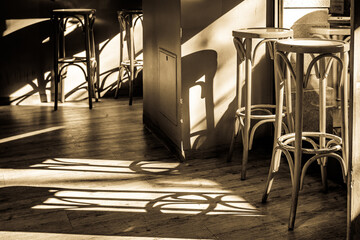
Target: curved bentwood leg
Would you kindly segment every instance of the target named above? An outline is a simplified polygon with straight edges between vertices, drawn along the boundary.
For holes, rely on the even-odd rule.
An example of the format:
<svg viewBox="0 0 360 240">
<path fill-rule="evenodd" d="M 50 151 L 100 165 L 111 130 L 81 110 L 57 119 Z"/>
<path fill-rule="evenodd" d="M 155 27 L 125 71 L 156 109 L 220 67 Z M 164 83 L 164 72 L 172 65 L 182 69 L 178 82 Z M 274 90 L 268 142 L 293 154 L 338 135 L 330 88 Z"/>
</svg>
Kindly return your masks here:
<svg viewBox="0 0 360 240">
<path fill-rule="evenodd" d="M 234 129 L 231 140 L 229 150 L 227 157 L 227 162 L 231 162 L 232 157 L 234 149 L 234 146 L 239 134 L 240 134 L 241 130 L 242 127 L 240 121 L 241 123 L 241 117 L 237 114 L 236 114 L 234 122 Z"/>
<path fill-rule="evenodd" d="M 90 49 L 90 33 L 89 26 L 90 22 L 88 14 L 84 16 L 85 34 L 85 42 L 86 62 L 87 74 L 86 78 L 88 83 L 88 95 L 89 105 L 89 109 L 92 109 L 93 87 L 93 85 L 91 75 L 91 64 L 90 60 L 91 56 Z"/>
<path fill-rule="evenodd" d="M 289 230 L 293 230 L 295 220 L 298 200 L 299 191 L 300 187 L 301 161 L 302 157 L 302 140 L 303 118 L 303 83 L 304 75 L 303 71 L 304 67 L 304 53 L 296 53 L 296 90 L 295 113 L 295 142 L 294 165 L 294 173 L 293 171 L 294 180 L 292 190 L 292 200 L 290 212 L 289 222 L 288 226 Z"/>
<path fill-rule="evenodd" d="M 237 110 L 234 119 L 234 131 L 232 135 L 229 151 L 227 157 L 227 161 L 230 162 L 232 158 L 235 143 L 238 136 L 241 131 L 242 134 L 242 128 L 240 125 L 240 117 L 238 113 L 240 111 L 242 94 L 243 79 L 241 76 L 241 65 L 242 63 L 245 59 L 245 50 L 244 43 L 241 39 L 234 37 L 233 39 L 234 45 L 236 49 L 237 54 L 236 73 L 236 86 L 237 106 Z"/>
<path fill-rule="evenodd" d="M 249 138 L 251 122 L 251 100 L 252 78 L 252 39 L 250 38 L 246 38 L 245 41 L 245 56 L 246 54 L 245 63 L 245 89 L 246 87 L 245 94 L 245 116 L 243 132 L 243 154 L 242 163 L 241 176 L 241 180 L 245 180 L 246 178 L 246 169 L 248 160 L 249 144 Z"/>
<path fill-rule="evenodd" d="M 282 151 L 278 147 L 278 139 L 281 135 L 282 117 L 284 98 L 285 83 L 288 82 L 290 77 L 289 74 L 283 75 L 283 71 L 280 66 L 281 66 L 280 61 L 282 57 L 283 60 L 287 59 L 285 55 L 276 51 L 276 46 L 275 49 L 274 63 L 275 73 L 275 84 L 276 106 L 275 120 L 274 143 L 272 157 L 268 176 L 264 193 L 262 199 L 263 204 L 266 202 L 271 189 L 275 174 L 277 173 L 280 165 L 281 155 Z M 288 64 L 289 69 L 292 66 L 286 61 L 284 62 Z M 286 73 L 290 73 L 287 70 Z"/>
<path fill-rule="evenodd" d="M 326 133 L 326 95 L 327 81 L 327 77 L 333 64 L 333 60 L 337 61 L 340 68 L 339 74 L 342 72 L 342 63 L 341 59 L 336 56 L 332 54 L 321 54 L 313 58 L 308 67 L 304 81 L 304 88 L 308 84 L 311 70 L 315 65 L 315 71 L 320 70 L 317 74 L 319 79 L 319 131 L 322 133 Z M 327 156 L 322 158 L 318 159 L 318 163 L 320 166 L 322 179 L 323 189 L 326 193 L 328 189 L 327 178 Z M 319 140 L 319 148 L 326 148 L 326 140 L 325 136 L 321 136 Z M 330 58 L 326 65 L 325 59 Z M 316 63 L 320 63 L 320 66 L 317 67 Z M 338 76 L 338 79 L 341 79 L 341 76 Z"/>
</svg>

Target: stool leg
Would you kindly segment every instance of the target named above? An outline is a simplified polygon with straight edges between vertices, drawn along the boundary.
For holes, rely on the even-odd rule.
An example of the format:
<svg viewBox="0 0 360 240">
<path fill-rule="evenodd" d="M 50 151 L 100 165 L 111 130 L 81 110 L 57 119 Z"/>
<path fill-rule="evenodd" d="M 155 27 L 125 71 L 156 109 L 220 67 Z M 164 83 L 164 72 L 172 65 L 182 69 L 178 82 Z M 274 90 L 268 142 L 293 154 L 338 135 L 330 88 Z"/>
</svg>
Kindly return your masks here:
<svg viewBox="0 0 360 240">
<path fill-rule="evenodd" d="M 285 97 L 286 111 L 287 125 L 289 132 L 294 132 L 294 121 L 293 116 L 294 118 L 292 103 L 292 99 L 291 94 L 292 96 L 291 84 L 291 80 L 290 71 L 287 67 L 286 69 L 286 73 L 285 86 Z"/>
<path fill-rule="evenodd" d="M 243 153 L 242 164 L 241 179 L 244 180 L 246 179 L 246 169 L 248 160 L 249 144 L 249 135 L 251 122 L 251 97 L 252 75 L 252 39 L 248 38 L 246 39 L 245 40 L 246 49 L 245 72 L 246 76 L 245 85 L 246 90 L 245 91 L 245 120 L 243 132 Z"/>
<path fill-rule="evenodd" d="M 326 59 L 322 59 L 321 58 L 320 63 L 322 66 L 321 72 L 322 70 L 319 86 L 319 129 L 321 133 L 325 133 L 326 131 L 326 94 L 327 80 L 325 74 L 325 70 L 324 66 L 325 64 L 324 60 Z M 319 161 L 321 172 L 323 188 L 324 192 L 327 192 L 328 188 L 327 179 L 327 173 L 326 164 L 327 158 L 321 158 Z M 325 141 L 325 137 L 321 137 L 319 140 L 320 142 L 320 146 L 321 148 L 325 148 L 326 143 Z"/>
<path fill-rule="evenodd" d="M 60 20 L 61 28 L 61 29 L 59 32 L 59 43 L 60 41 L 59 48 L 59 56 L 60 58 L 64 58 L 66 57 L 65 44 L 65 36 L 66 26 L 65 21 L 62 17 Z M 59 74 L 59 84 L 58 82 L 60 89 L 60 102 L 64 103 L 65 101 L 65 86 L 64 79 L 66 79 L 67 74 L 67 70 L 66 68 L 64 73 L 62 73 L 63 64 L 61 64 L 61 66 Z"/>
<path fill-rule="evenodd" d="M 116 98 L 114 99 L 118 98 L 119 90 L 121 86 L 122 80 L 123 82 L 123 77 L 125 71 L 126 71 L 125 67 L 126 68 L 125 66 L 121 66 L 119 69 L 119 74 L 116 86 L 114 98 Z"/>
<path fill-rule="evenodd" d="M 127 30 L 128 28 L 128 42 L 127 40 L 128 46 L 128 53 L 130 61 L 130 68 L 129 87 L 129 105 L 132 105 L 133 95 L 133 90 L 134 70 L 134 57 L 135 59 L 134 52 L 134 35 L 133 22 L 133 18 L 132 14 L 129 14 L 128 25 Z"/>
<path fill-rule="evenodd" d="M 125 20 L 124 18 L 120 12 L 118 12 L 119 30 L 120 34 L 120 38 L 119 57 L 119 65 L 118 70 L 119 68 L 119 73 L 118 77 L 117 84 L 114 96 L 115 99 L 118 98 L 119 88 L 121 87 L 122 79 L 123 81 L 124 68 L 125 68 L 122 64 L 123 60 L 124 62 L 123 55 L 124 39 L 124 35 L 123 31 L 127 28 L 124 26 L 126 18 Z"/>
<path fill-rule="evenodd" d="M 281 157 L 281 150 L 276 148 L 274 148 L 272 155 L 271 162 L 267 179 L 265 187 L 265 190 L 262 197 L 262 203 L 266 203 L 271 190 L 272 185 L 274 180 L 274 178 L 279 169 L 280 165 Z"/>
<path fill-rule="evenodd" d="M 243 44 L 241 40 L 239 39 L 235 39 L 234 37 L 234 43 L 237 50 L 236 69 L 236 87 L 237 105 L 237 109 L 241 109 L 242 103 L 242 95 L 243 79 L 241 76 L 242 69 L 240 69 L 244 66 L 240 64 L 243 62 L 243 61 L 239 54 L 243 55 L 242 51 L 241 53 L 237 52 L 240 51 L 236 46 L 238 46 L 235 44 Z M 237 113 L 235 113 L 234 122 L 234 131 L 233 131 L 231 140 L 229 150 L 227 157 L 227 162 L 230 162 L 232 158 L 233 154 L 234 146 L 236 142 L 236 140 L 241 130 L 240 123 L 240 115 L 239 117 Z"/>
<path fill-rule="evenodd" d="M 95 99 L 97 102 L 100 98 L 100 53 L 99 46 L 95 44 L 95 39 L 93 27 L 92 25 L 91 30 L 91 42 L 92 56 L 94 57 L 95 61 L 95 66 L 96 66 L 95 70 L 95 74 L 94 74 L 96 81 L 94 81 L 94 86 L 95 84 L 94 91 L 95 89 L 94 93 Z M 96 94 L 97 92 L 97 96 Z"/>
<path fill-rule="evenodd" d="M 297 53 L 296 58 L 296 91 L 295 114 L 295 142 L 294 165 L 294 174 L 293 172 L 294 180 L 292 190 L 292 200 L 289 219 L 289 224 L 288 226 L 289 230 L 293 230 L 295 222 L 296 212 L 297 208 L 299 191 L 300 187 L 301 162 L 302 156 L 302 140 L 303 118 L 303 81 L 304 75 L 303 71 L 304 61 L 304 54 L 300 53 Z"/>
<path fill-rule="evenodd" d="M 58 108 L 58 97 L 59 71 L 58 65 L 59 49 L 59 22 L 58 18 L 54 16 L 53 20 L 54 28 L 54 34 L 53 38 L 54 44 L 54 84 L 55 88 L 54 103 L 54 110 L 56 111 Z"/>
<path fill-rule="evenodd" d="M 90 40 L 89 21 L 89 17 L 87 14 L 85 17 L 84 15 L 85 27 L 85 41 L 86 59 L 87 74 L 86 78 L 88 83 L 88 91 L 89 105 L 89 109 L 92 109 L 92 103 L 93 85 L 91 75 L 91 64 L 90 57 L 91 59 L 90 50 Z"/>
<path fill-rule="evenodd" d="M 262 202 L 265 203 L 266 202 L 271 189 L 275 174 L 278 170 L 280 165 L 281 153 L 277 148 L 278 144 L 277 140 L 281 135 L 283 105 L 284 97 L 284 82 L 279 75 L 277 68 L 279 68 L 278 56 L 279 55 L 275 54 L 274 59 L 274 63 L 275 71 L 274 69 L 275 77 L 275 99 L 276 103 L 275 122 L 274 138 L 273 149 L 272 157 L 269 171 L 265 189 L 262 199 Z"/>
<path fill-rule="evenodd" d="M 227 157 L 227 162 L 231 162 L 234 149 L 234 147 L 235 143 L 240 131 L 240 121 L 239 116 L 236 115 L 235 118 L 234 125 L 234 129 L 230 144 L 229 151 Z"/>
</svg>

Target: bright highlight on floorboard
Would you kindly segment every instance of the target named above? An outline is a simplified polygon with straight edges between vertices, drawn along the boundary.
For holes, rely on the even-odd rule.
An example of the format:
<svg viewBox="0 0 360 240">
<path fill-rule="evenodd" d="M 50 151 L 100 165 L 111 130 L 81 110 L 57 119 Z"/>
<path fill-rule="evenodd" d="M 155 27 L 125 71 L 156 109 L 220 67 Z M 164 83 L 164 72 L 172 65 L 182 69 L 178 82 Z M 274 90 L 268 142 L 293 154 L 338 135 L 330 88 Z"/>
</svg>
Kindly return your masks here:
<svg viewBox="0 0 360 240">
<path fill-rule="evenodd" d="M 41 134 L 66 128 L 63 126 L 59 126 L 57 127 L 52 127 L 40 130 L 30 132 L 13 136 L 1 139 L 0 140 L 0 144 L 25 138 Z"/>
</svg>

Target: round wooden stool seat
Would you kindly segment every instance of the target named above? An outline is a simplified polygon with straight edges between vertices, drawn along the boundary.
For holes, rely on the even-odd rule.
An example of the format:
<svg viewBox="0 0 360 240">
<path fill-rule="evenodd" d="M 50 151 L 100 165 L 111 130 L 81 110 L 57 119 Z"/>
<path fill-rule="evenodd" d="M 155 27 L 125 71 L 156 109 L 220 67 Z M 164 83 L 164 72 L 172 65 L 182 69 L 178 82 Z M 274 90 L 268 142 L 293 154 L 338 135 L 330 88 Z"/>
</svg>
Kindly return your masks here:
<svg viewBox="0 0 360 240">
<path fill-rule="evenodd" d="M 238 29 L 233 31 L 233 35 L 234 37 L 245 38 L 261 38 L 265 39 L 274 38 L 278 39 L 279 38 L 288 38 L 293 36 L 293 32 L 291 29 L 283 28 L 273 28 L 268 27 L 264 28 L 248 28 Z"/>
<path fill-rule="evenodd" d="M 307 53 L 311 54 L 312 53 L 318 54 L 327 53 L 339 53 L 349 51 L 349 44 L 347 44 L 342 41 L 331 40 L 325 39 L 316 39 L 310 38 L 312 39 L 289 39 L 279 40 L 276 45 L 278 50 L 285 52 L 302 53 L 306 54 Z"/>
</svg>

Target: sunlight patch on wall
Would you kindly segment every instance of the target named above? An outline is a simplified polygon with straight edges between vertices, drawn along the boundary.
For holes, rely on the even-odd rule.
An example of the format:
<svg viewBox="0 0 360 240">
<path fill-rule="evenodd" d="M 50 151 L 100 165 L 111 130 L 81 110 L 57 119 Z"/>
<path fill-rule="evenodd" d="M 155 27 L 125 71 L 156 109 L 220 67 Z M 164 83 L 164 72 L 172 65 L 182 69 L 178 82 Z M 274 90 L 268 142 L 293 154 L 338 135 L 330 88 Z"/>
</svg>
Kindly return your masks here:
<svg viewBox="0 0 360 240">
<path fill-rule="evenodd" d="M 7 28 L 6 29 L 3 33 L 3 36 L 7 36 L 8 35 L 24 28 L 35 24 L 41 22 L 50 20 L 47 18 L 35 18 L 33 19 L 6 19 L 5 23 L 6 23 Z"/>
<path fill-rule="evenodd" d="M 203 95 L 205 90 L 201 88 L 203 87 L 200 85 L 195 85 L 189 89 L 189 102 L 190 124 L 190 134 L 191 138 L 190 139 L 191 147 L 193 147 L 195 140 L 199 138 L 199 134 L 195 133 L 200 132 L 207 129 L 206 114 L 206 99 Z M 205 83 L 205 76 L 203 76 L 194 83 Z"/>
<path fill-rule="evenodd" d="M 10 103 L 13 104 L 18 104 L 25 105 L 31 103 L 33 103 L 33 99 L 27 99 L 27 97 L 36 96 L 42 95 L 41 100 L 42 101 L 50 102 L 51 90 L 51 80 L 50 82 L 51 76 L 50 77 L 51 72 L 49 71 L 44 73 L 43 78 L 40 82 L 46 82 L 46 86 L 42 87 L 45 89 L 41 89 L 39 85 L 39 80 L 37 79 L 32 80 L 31 83 L 26 84 L 26 85 L 10 94 L 10 98 L 14 100 Z M 37 100 L 38 102 L 38 97 Z"/>
<path fill-rule="evenodd" d="M 181 46 L 182 56 L 185 56 L 197 51 L 206 50 L 213 50 L 217 52 L 217 66 L 216 73 L 213 80 L 213 99 L 216 104 L 214 107 L 214 126 L 216 126 L 228 109 L 229 105 L 235 98 L 236 76 L 236 51 L 233 42 L 232 31 L 239 28 L 258 27 L 262 27 L 266 26 L 266 5 L 264 0 L 256 0 L 252 1 L 243 1 L 235 7 L 217 19 L 208 26 L 200 31 Z M 266 71 L 262 74 L 266 75 Z M 261 98 L 261 96 L 257 96 L 257 98 Z M 193 104 L 190 101 L 190 106 Z"/>
<path fill-rule="evenodd" d="M 33 80 L 31 85 L 29 84 L 28 84 L 14 92 L 10 95 L 10 97 L 25 96 L 32 92 L 34 89 L 33 85 L 34 86 L 38 87 L 38 79 L 35 79 Z"/>
<path fill-rule="evenodd" d="M 67 22 L 65 34 L 64 32 L 64 36 L 66 36 L 72 32 L 76 30 L 76 28 L 81 27 L 81 25 L 78 21 L 77 23 Z M 46 38 L 41 42 L 44 44 L 50 42 L 50 37 L 48 37 Z"/>
</svg>

